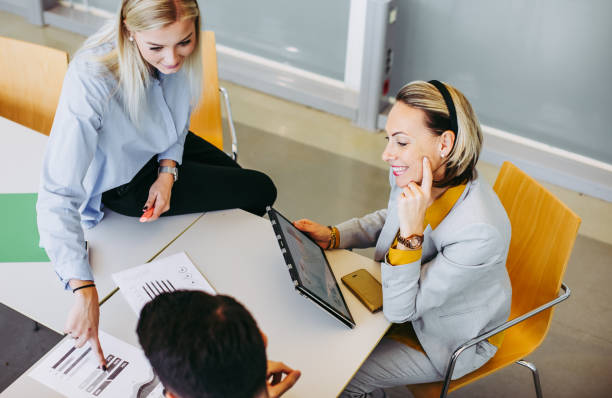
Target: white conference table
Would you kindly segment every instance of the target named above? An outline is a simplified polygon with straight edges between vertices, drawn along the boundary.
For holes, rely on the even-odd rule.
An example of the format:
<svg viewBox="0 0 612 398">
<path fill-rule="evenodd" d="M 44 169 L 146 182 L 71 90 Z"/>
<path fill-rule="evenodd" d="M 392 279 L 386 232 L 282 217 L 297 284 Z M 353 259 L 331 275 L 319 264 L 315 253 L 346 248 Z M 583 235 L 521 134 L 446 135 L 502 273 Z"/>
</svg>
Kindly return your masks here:
<svg viewBox="0 0 612 398">
<path fill-rule="evenodd" d="M 218 293 L 233 296 L 251 311 L 260 328 L 268 337 L 268 359 L 281 361 L 302 372 L 301 380 L 284 396 L 289 397 L 333 397 L 340 393 L 382 337 L 390 325 L 381 312 L 372 315 L 341 282 L 340 277 L 359 268 L 365 268 L 380 281 L 380 265 L 372 260 L 345 250 L 327 251 L 328 258 L 357 327 L 350 329 L 309 300 L 302 297 L 295 290 L 269 221 L 237 209 L 207 213 L 159 255 L 160 258 L 184 251 Z M 114 316 L 101 319 L 101 329 L 133 345 L 139 345 L 135 331 L 138 318 L 119 290 L 103 307 Z"/>
<path fill-rule="evenodd" d="M 163 217 L 152 223 L 139 223 L 138 218 L 124 216 L 106 209 L 104 218 L 96 228 L 84 231 L 90 246 L 90 260 L 99 294 L 100 300 L 114 290 L 115 286 L 111 279 L 111 274 L 129 266 L 145 263 L 149 260 L 200 217 L 202 213 L 168 217 Z M 64 290 L 50 263 L 38 262 L 32 263 L 20 262 L 18 263 L 0 263 L 0 302 L 47 326 L 60 333 L 73 300 L 71 293 Z M 8 167 L 0 168 L 0 194 L 9 193 L 37 193 L 44 152 L 48 137 L 0 116 L 0 156 Z"/>
</svg>

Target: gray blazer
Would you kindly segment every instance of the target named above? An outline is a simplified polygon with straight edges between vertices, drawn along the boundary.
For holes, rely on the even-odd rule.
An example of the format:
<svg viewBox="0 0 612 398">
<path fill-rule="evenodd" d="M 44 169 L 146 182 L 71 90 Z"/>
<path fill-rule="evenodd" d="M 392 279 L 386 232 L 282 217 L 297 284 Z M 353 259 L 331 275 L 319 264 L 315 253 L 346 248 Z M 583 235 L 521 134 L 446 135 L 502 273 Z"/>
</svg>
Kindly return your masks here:
<svg viewBox="0 0 612 398">
<path fill-rule="evenodd" d="M 457 347 L 486 330 L 504 322 L 509 318 L 511 299 L 511 286 L 505 265 L 511 236 L 511 227 L 506 213 L 498 198 L 489 185 L 480 179 L 468 183 L 464 192 L 444 219 L 433 231 L 429 225 L 425 230 L 422 256 L 420 260 L 405 265 L 391 266 L 385 256 L 394 240 L 399 227 L 397 208 L 397 199 L 401 191 L 395 184 L 395 177 L 390 173 L 391 192 L 388 207 L 360 218 L 355 218 L 338 225 L 341 248 L 362 248 L 376 246 L 375 260 L 381 261 L 381 272 L 383 291 L 383 312 L 388 320 L 395 323 L 411 322 L 422 346 L 438 372 L 443 375 L 450 357 Z M 463 352 L 456 363 L 453 379 L 458 378 L 480 367 L 496 353 L 496 347 L 485 341 Z"/>
</svg>

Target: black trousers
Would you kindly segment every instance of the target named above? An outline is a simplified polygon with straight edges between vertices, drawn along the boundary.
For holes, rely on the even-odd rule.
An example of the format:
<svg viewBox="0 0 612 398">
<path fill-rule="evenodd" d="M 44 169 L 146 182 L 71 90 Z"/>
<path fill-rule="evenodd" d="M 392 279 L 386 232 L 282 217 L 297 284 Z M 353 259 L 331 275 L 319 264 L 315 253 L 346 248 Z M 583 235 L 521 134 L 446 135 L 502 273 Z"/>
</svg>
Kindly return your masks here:
<svg viewBox="0 0 612 398">
<path fill-rule="evenodd" d="M 271 206 L 275 201 L 277 193 L 275 185 L 268 176 L 258 171 L 243 169 L 232 159 L 223 152 L 208 142 L 188 131 L 184 147 L 183 161 L 179 168 L 179 177 L 173 186 L 170 202 L 170 209 L 161 216 L 167 216 L 234 208 L 239 208 L 257 215 L 263 215 L 267 206 Z M 105 206 L 118 213 L 129 216 L 140 217 L 143 213 L 142 209 L 148 198 L 150 188 L 157 178 L 158 163 L 156 155 L 142 168 L 130 182 L 103 193 L 102 201 Z"/>
</svg>

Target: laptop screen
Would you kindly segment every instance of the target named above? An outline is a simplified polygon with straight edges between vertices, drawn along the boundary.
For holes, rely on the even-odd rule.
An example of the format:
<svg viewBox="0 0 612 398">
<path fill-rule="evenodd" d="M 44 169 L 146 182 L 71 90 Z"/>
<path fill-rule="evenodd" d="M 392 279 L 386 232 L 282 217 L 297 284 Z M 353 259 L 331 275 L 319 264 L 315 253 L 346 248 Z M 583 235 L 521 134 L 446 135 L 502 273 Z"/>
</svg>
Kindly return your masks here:
<svg viewBox="0 0 612 398">
<path fill-rule="evenodd" d="M 352 320 L 350 313 L 345 303 L 339 287 L 321 248 L 276 211 L 278 222 L 293 260 L 299 281 L 304 288 L 341 314 Z"/>
</svg>

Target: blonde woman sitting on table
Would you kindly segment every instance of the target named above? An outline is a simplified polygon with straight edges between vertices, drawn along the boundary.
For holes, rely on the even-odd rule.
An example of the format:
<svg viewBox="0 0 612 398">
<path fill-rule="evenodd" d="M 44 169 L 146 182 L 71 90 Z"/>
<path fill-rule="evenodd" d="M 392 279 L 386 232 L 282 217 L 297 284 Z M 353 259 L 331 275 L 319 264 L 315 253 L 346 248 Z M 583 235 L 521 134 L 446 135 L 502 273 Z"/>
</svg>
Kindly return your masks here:
<svg viewBox="0 0 612 398">
<path fill-rule="evenodd" d="M 92 228 L 102 220 L 104 207 L 125 215 L 139 217 L 141 222 L 152 222 L 162 215 L 174 215 L 238 207 L 261 216 L 276 197 L 276 187 L 264 173 L 243 169 L 227 155 L 188 130 L 191 112 L 198 100 L 201 88 L 200 13 L 196 0 L 123 0 L 116 18 L 85 42 L 70 64 L 64 82 L 44 160 L 37 206 L 41 247 L 45 248 L 62 283 L 74 292 L 75 300 L 64 330 L 76 339 L 78 347 L 89 341 L 104 368 L 104 356 L 98 340 L 99 300 L 84 244 L 83 227 Z"/>
<path fill-rule="evenodd" d="M 364 248 L 376 245 L 375 257 L 381 264 L 384 315 L 394 324 L 344 390 L 342 397 L 384 397 L 383 388 L 443 380 L 448 360 L 456 348 L 486 330 L 503 323 L 509 316 L 511 300 L 511 286 L 505 266 L 511 235 L 510 224 L 504 209 L 490 186 L 478 177 L 475 169 L 482 143 L 482 135 L 478 120 L 466 98 L 455 87 L 436 81 L 427 82 L 417 81 L 406 85 L 399 92 L 386 124 L 387 144 L 381 158 L 389 164 L 391 190 L 388 207 L 360 218 L 355 218 L 333 227 L 327 227 L 305 219 L 294 222 L 297 227 L 309 234 L 324 248 Z M 494 355 L 501 342 L 498 335 L 467 350 L 459 357 L 452 378 L 456 379 L 480 367 Z"/>
</svg>

